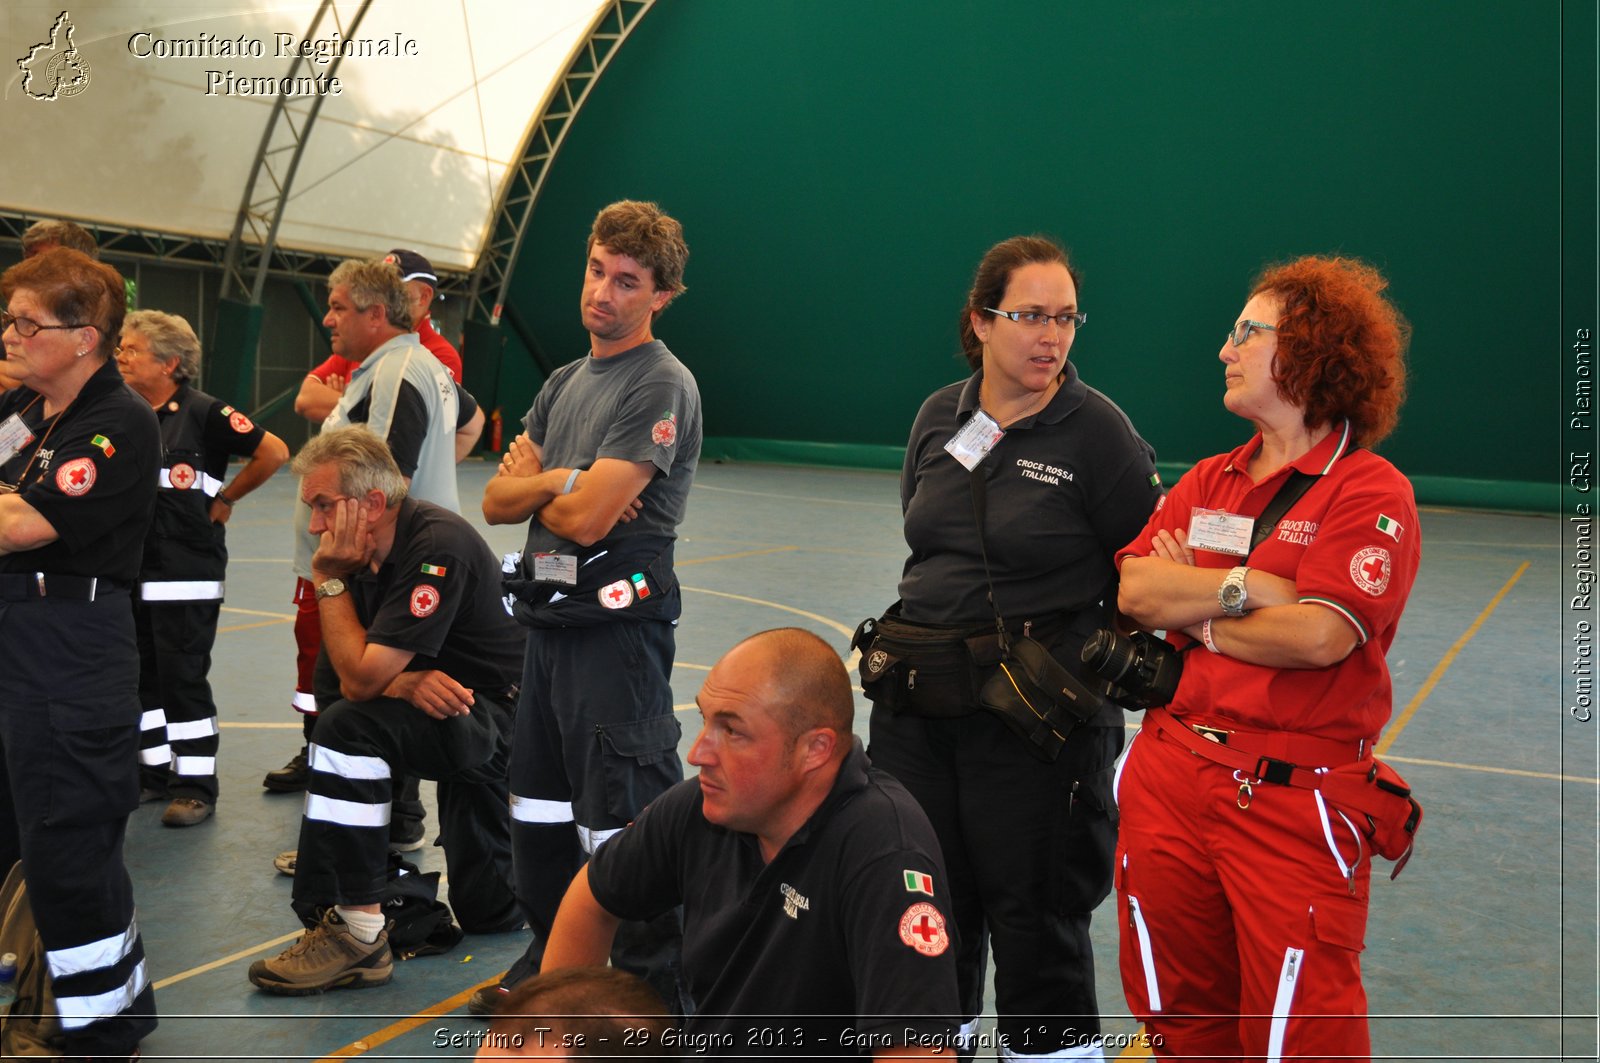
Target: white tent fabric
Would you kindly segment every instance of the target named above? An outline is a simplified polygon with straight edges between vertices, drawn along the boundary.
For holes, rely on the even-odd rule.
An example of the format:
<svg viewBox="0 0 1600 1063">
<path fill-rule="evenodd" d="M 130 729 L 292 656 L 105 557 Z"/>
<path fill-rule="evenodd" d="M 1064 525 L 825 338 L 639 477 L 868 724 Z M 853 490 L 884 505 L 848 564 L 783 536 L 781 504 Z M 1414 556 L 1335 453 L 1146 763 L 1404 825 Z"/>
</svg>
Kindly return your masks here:
<svg viewBox="0 0 1600 1063">
<path fill-rule="evenodd" d="M 596 0 L 376 0 L 352 33 L 359 0 L 339 0 L 309 41 L 316 2 L 185 0 L 95 0 L 62 7 L 63 0 L 8 0 L 0 9 L 8 70 L 0 79 L 0 207 L 34 214 L 70 217 L 143 230 L 225 239 L 231 231 L 281 80 L 289 74 L 296 50 L 354 48 L 337 66 L 338 95 L 329 91 L 329 62 L 301 64 L 307 82 L 289 110 L 300 125 L 319 90 L 325 96 L 281 216 L 280 246 L 332 254 L 366 255 L 398 245 L 420 250 L 442 269 L 470 270 L 479 255 L 494 204 L 535 115 L 606 1 Z M 272 194 L 270 183 L 262 180 L 255 195 Z M 290 142 L 280 129 L 274 147 Z"/>
</svg>

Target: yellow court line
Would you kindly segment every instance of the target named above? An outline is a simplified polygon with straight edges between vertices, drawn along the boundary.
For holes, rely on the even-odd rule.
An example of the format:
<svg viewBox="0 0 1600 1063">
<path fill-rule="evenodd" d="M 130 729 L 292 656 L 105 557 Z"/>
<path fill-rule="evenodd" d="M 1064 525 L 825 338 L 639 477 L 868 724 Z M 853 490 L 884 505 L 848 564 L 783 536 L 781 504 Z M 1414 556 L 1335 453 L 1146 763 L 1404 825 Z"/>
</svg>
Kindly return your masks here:
<svg viewBox="0 0 1600 1063">
<path fill-rule="evenodd" d="M 1470 764 L 1411 757 L 1395 756 L 1387 758 L 1394 762 L 1414 765 L 1439 767 L 1451 769 L 1514 776 L 1566 783 L 1576 783 L 1600 786 L 1600 778 L 1594 778 L 1536 771 Z"/>
<path fill-rule="evenodd" d="M 707 557 L 682 560 L 674 560 L 674 567 L 681 567 L 712 562 L 736 559 L 780 553 L 797 551 L 801 548 L 792 544 L 778 547 L 751 550 Z"/>
<path fill-rule="evenodd" d="M 294 618 L 290 617 L 285 617 L 278 619 L 258 621 L 218 628 L 218 633 L 230 633 L 269 626 L 273 626 L 292 622 Z"/>
<path fill-rule="evenodd" d="M 318 1061 L 324 1063 L 333 1060 L 359 1056 L 425 1024 L 431 1019 L 456 1010 L 466 1004 L 477 990 L 498 982 L 504 971 L 437 1003 L 417 1014 L 394 1023 L 372 1034 L 351 1043 Z"/>
<path fill-rule="evenodd" d="M 804 617 L 825 625 L 848 637 L 854 635 L 854 628 L 845 626 L 829 618 L 795 607 L 757 598 L 731 593 L 681 585 L 681 589 L 753 604 L 766 606 Z"/>
<path fill-rule="evenodd" d="M 153 983 L 154 990 L 161 990 L 175 984 L 234 962 L 268 950 L 296 939 L 304 932 L 303 928 L 250 948 L 213 961 Z"/>
<path fill-rule="evenodd" d="M 1462 648 L 1472 639 L 1489 616 L 1530 566 L 1530 562 L 1525 561 L 1478 615 L 1472 623 L 1443 656 L 1402 712 L 1395 720 L 1374 750 L 1378 754 L 1385 754 L 1395 741 L 1436 685 Z"/>
</svg>

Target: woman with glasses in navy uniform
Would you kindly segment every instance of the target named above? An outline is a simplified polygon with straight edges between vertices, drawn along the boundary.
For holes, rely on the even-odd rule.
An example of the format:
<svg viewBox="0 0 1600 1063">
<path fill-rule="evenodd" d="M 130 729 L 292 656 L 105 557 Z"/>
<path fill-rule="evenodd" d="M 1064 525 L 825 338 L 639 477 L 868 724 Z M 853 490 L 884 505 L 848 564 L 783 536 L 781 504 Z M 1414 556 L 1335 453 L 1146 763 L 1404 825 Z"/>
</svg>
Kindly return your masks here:
<svg viewBox="0 0 1600 1063">
<path fill-rule="evenodd" d="M 0 276 L 0 338 L 18 387 L 0 396 L 0 637 L 6 660 L 0 670 L 0 791 L 10 802 L 0 817 L 0 869 L 19 859 L 52 981 L 67 1057 L 129 1058 L 155 1025 L 154 1003 L 122 849 L 127 817 L 138 803 L 139 667 L 130 594 L 154 505 L 161 444 L 153 411 L 125 385 L 112 359 L 126 308 L 123 280 L 117 271 L 74 250 L 54 249 L 19 263 Z"/>
<path fill-rule="evenodd" d="M 916 626 L 994 635 L 997 610 L 1013 635 L 1030 634 L 1075 672 L 1084 638 L 1107 622 L 1116 589 L 1112 553 L 1142 526 L 1161 494 L 1152 452 L 1117 405 L 1082 381 L 1067 355 L 1087 315 L 1080 309 L 1077 274 L 1060 245 L 1042 237 L 1015 237 L 990 248 L 980 264 L 959 321 L 961 343 L 973 375 L 928 397 L 911 430 L 901 483 L 905 536 L 911 550 L 899 587 L 899 619 Z M 873 691 L 870 752 L 875 765 L 893 773 L 921 803 L 937 831 L 950 876 L 949 889 L 959 940 L 958 979 L 968 1038 L 977 1032 L 988 952 L 993 949 L 998 1036 L 1010 1054 L 1101 1059 L 1089 929 L 1090 913 L 1109 892 L 1116 821 L 1110 794 L 1113 764 L 1124 743 L 1122 711 L 1107 704 L 1047 760 L 978 703 L 973 683 L 931 700 L 923 674 L 920 694 L 890 683 Z M 982 481 L 982 529 L 975 504 L 974 476 Z"/>
<path fill-rule="evenodd" d="M 1307 257 L 1265 270 L 1220 349 L 1225 408 L 1257 429 L 1242 447 L 1202 461 L 1182 478 L 1140 535 L 1119 551 L 1121 611 L 1185 649 L 1182 675 L 1169 705 L 1148 710 L 1117 781 L 1122 828 L 1116 863 L 1123 981 L 1128 1002 L 1164 1055 L 1200 1058 L 1366 1059 L 1371 1048 L 1359 965 L 1368 907 L 1371 853 L 1366 815 L 1295 781 L 1343 766 L 1366 776 L 1376 737 L 1393 709 L 1386 659 L 1421 558 L 1412 486 L 1395 467 L 1369 450 L 1394 428 L 1404 393 L 1408 325 L 1383 293 L 1388 283 L 1372 267 L 1351 259 Z M 1288 485 L 1283 518 L 1264 530 L 1257 520 Z"/>
</svg>

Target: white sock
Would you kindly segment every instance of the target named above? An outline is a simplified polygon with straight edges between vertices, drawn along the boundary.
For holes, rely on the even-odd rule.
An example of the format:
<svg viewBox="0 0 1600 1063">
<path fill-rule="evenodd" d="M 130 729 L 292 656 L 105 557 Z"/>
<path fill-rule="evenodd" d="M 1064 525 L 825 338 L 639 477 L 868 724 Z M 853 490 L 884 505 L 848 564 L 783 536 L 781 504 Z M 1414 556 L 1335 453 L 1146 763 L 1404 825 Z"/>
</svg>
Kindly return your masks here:
<svg viewBox="0 0 1600 1063">
<path fill-rule="evenodd" d="M 337 905 L 335 911 L 346 924 L 357 939 L 368 944 L 375 943 L 386 922 L 381 913 L 370 913 Z"/>
</svg>

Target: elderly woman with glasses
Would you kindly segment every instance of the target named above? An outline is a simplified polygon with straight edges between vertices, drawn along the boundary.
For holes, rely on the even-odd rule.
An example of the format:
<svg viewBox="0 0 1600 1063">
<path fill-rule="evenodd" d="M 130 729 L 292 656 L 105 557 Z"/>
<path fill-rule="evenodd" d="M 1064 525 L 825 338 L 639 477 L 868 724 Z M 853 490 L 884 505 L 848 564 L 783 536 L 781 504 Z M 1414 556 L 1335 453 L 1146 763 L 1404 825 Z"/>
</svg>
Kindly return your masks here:
<svg viewBox="0 0 1600 1063">
<path fill-rule="evenodd" d="M 117 271 L 76 251 L 54 248 L 0 274 L 0 339 L 19 386 L 0 396 L 0 642 L 0 791 L 9 803 L 0 814 L 0 869 L 19 859 L 53 985 L 67 1056 L 128 1057 L 155 1026 L 154 1003 L 122 852 L 127 816 L 137 805 L 138 665 L 131 597 L 155 500 L 160 435 L 149 406 L 127 388 L 111 359 L 124 315 L 124 285 Z"/>
<path fill-rule="evenodd" d="M 1115 590 L 1114 551 L 1140 528 L 1160 498 L 1153 452 L 1115 403 L 1083 382 L 1067 355 L 1087 317 L 1080 308 L 1078 277 L 1058 243 L 1039 237 L 1015 237 L 990 248 L 981 261 L 958 322 L 971 377 L 940 389 L 925 401 L 911 430 L 900 489 L 909 551 L 892 618 L 967 648 L 969 637 L 989 637 L 970 668 L 947 675 L 909 661 L 882 677 L 875 670 L 885 659 L 864 647 L 863 685 L 873 701 L 870 756 L 918 798 L 937 831 L 948 871 L 948 895 L 954 912 L 964 1036 L 977 1032 L 988 950 L 993 947 L 998 1035 L 1011 1054 L 1100 1058 L 1089 914 L 1110 891 L 1115 821 L 1110 792 L 1113 763 L 1123 744 L 1123 712 L 1107 703 L 1053 752 L 1036 749 L 978 702 L 984 674 L 996 671 L 997 614 L 1012 637 L 1028 634 L 1075 672 L 1085 637 L 1109 621 Z"/>
<path fill-rule="evenodd" d="M 222 599 L 227 555 L 224 527 L 238 502 L 271 477 L 289 456 L 284 441 L 251 422 L 247 415 L 191 386 L 202 356 L 199 340 L 184 318 L 158 311 L 140 310 L 126 315 L 116 359 L 126 381 L 154 410 L 163 436 L 155 519 L 146 542 L 135 611 L 140 655 L 140 698 L 144 708 L 140 751 L 142 800 L 171 799 L 161 818 L 166 827 L 193 827 L 213 814 L 218 794 L 216 764 L 219 736 L 216 709 L 208 678 Z M 230 482 L 225 483 L 233 455 L 249 459 Z"/>
<path fill-rule="evenodd" d="M 1350 259 L 1307 257 L 1263 272 L 1221 349 L 1225 409 L 1255 426 L 1252 437 L 1234 451 L 1204 460 L 1182 478 L 1139 536 L 1120 552 L 1122 612 L 1184 649 L 1182 674 L 1169 705 L 1149 710 L 1117 780 L 1122 829 L 1117 861 L 1123 980 L 1128 1002 L 1166 1054 L 1212 1058 L 1367 1058 L 1370 1049 L 1359 963 L 1368 909 L 1372 823 L 1358 810 L 1306 785 L 1332 768 L 1355 766 L 1365 778 L 1375 739 L 1392 712 L 1391 686 L 1385 660 L 1420 562 L 1420 535 L 1412 488 L 1402 473 L 1370 450 L 1394 428 L 1404 391 L 1407 324 L 1383 294 L 1387 283 L 1372 267 Z"/>
</svg>

